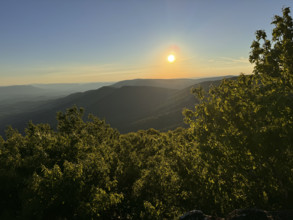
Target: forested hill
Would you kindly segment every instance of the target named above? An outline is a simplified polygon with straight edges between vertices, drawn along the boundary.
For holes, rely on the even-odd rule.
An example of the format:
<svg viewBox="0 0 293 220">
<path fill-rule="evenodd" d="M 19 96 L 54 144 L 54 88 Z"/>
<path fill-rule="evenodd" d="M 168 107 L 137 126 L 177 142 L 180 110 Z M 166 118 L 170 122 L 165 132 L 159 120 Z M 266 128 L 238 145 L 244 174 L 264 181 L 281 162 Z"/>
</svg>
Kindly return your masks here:
<svg viewBox="0 0 293 220">
<path fill-rule="evenodd" d="M 197 87 L 201 85 L 207 90 L 211 84 L 219 84 L 220 80 L 204 82 L 200 84 L 196 84 L 183 89 L 175 89 L 147 86 L 142 86 L 149 83 L 153 80 L 140 80 L 139 86 L 124 86 L 120 87 L 106 86 L 96 90 L 92 90 L 81 93 L 75 93 L 66 97 L 51 101 L 43 102 L 30 111 L 21 113 L 13 114 L 0 118 L 0 127 L 2 136 L 7 124 L 22 131 L 26 126 L 27 122 L 31 120 L 34 123 L 48 123 L 55 127 L 56 123 L 56 111 L 64 111 L 74 105 L 84 108 L 86 115 L 90 113 L 102 119 L 105 119 L 112 127 L 116 128 L 122 133 L 144 129 L 153 128 L 163 130 L 174 129 L 180 126 L 186 126 L 183 122 L 182 110 L 187 107 L 191 107 L 197 101 L 191 93 L 191 87 Z M 129 81 L 123 85 L 136 85 L 137 79 L 133 82 Z M 161 84 L 165 80 L 160 80 Z M 174 81 L 172 83 L 174 87 Z"/>
<path fill-rule="evenodd" d="M 153 128 L 157 129 L 161 131 L 166 131 L 175 129 L 179 127 L 184 127 L 188 126 L 184 122 L 183 109 L 188 108 L 192 109 L 198 103 L 198 99 L 191 93 L 192 89 L 202 87 L 206 92 L 213 86 L 218 86 L 221 82 L 221 80 L 214 80 L 216 81 L 210 80 L 212 81 L 206 81 L 188 87 L 177 91 L 172 94 L 162 103 L 156 107 L 153 111 L 148 114 L 143 116 L 132 122 L 120 128 L 121 131 L 127 132 L 132 131 L 136 131 L 142 129 L 146 129 Z M 233 80 L 237 79 L 237 77 L 232 77 L 227 80 Z"/>
</svg>

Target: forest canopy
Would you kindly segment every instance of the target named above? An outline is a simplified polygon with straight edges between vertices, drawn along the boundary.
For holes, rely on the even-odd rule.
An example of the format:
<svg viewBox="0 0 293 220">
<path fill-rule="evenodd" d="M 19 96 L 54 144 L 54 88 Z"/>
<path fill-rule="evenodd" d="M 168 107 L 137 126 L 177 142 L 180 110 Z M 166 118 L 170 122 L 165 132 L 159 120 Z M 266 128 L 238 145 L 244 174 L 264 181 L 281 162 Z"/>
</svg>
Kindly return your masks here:
<svg viewBox="0 0 293 220">
<path fill-rule="evenodd" d="M 210 89 L 208 93 L 204 93 L 203 89 L 194 89 L 193 92 L 200 101 L 192 110 L 184 110 L 185 122 L 190 125 L 187 129 L 181 128 L 163 133 L 153 129 L 125 134 L 121 134 L 103 121 L 93 116 L 89 116 L 89 120 L 83 121 L 83 108 L 73 107 L 57 114 L 58 125 L 56 131 L 46 124 L 28 124 L 24 135 L 11 128 L 7 129 L 5 138 L 0 138 L 0 219 L 165 219 L 177 218 L 185 212 L 194 209 L 200 209 L 207 213 L 225 214 L 237 208 L 256 207 L 269 210 L 290 209 L 293 203 L 293 35 L 293 24 L 289 8 L 283 8 L 283 16 L 275 16 L 272 23 L 273 28 L 271 41 L 263 30 L 256 31 L 256 40 L 252 42 L 249 61 L 255 65 L 253 75 L 241 75 L 236 79 L 222 81 L 221 85 Z"/>
</svg>

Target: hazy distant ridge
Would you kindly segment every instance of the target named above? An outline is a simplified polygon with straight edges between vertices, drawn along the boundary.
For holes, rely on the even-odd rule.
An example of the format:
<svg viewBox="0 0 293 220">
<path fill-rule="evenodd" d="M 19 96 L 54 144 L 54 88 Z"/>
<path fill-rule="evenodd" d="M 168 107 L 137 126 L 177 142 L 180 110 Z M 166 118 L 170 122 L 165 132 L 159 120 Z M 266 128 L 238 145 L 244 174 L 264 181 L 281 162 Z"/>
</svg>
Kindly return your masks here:
<svg viewBox="0 0 293 220">
<path fill-rule="evenodd" d="M 228 75 L 227 76 L 211 77 L 207 78 L 189 79 L 142 79 L 126 80 L 118 82 L 112 85 L 114 87 L 119 88 L 125 86 L 148 86 L 165 88 L 178 89 L 183 89 L 201 82 L 207 81 L 211 81 L 220 80 L 224 78 L 230 78 L 234 76 Z"/>
<path fill-rule="evenodd" d="M 186 107 L 191 108 L 197 101 L 190 92 L 192 87 L 196 87 L 200 85 L 206 89 L 212 84 L 217 85 L 221 81 L 213 79 L 221 79 L 225 77 L 218 77 L 216 78 L 206 78 L 211 81 L 205 81 L 202 79 L 174 79 L 170 80 L 158 79 L 141 79 L 122 81 L 110 86 L 105 86 L 99 89 L 82 92 L 74 93 L 65 97 L 47 101 L 28 103 L 19 105 L 22 112 L 16 111 L 7 115 L 8 108 L 2 108 L 2 118 L 1 115 L 1 104 L 0 107 L 0 129 L 2 134 L 6 126 L 10 124 L 14 127 L 22 131 L 28 121 L 31 120 L 35 123 L 49 123 L 54 126 L 56 123 L 56 111 L 64 111 L 74 105 L 85 108 L 87 114 L 91 113 L 103 119 L 113 127 L 124 133 L 125 132 L 134 131 L 141 129 L 153 128 L 162 130 L 173 129 L 179 126 L 184 126 L 182 113 L 182 109 Z M 13 107 L 17 110 L 17 102 Z M 201 83 L 195 83 L 199 81 L 204 81 Z"/>
</svg>

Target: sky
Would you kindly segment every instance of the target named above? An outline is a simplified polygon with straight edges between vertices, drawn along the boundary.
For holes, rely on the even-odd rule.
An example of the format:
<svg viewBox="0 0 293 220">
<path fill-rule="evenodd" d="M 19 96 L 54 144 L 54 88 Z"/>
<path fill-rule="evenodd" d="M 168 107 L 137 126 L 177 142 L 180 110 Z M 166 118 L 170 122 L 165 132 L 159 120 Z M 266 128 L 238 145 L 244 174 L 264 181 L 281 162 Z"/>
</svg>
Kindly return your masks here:
<svg viewBox="0 0 293 220">
<path fill-rule="evenodd" d="M 227 75 L 251 74 L 253 67 L 248 60 L 251 44 L 255 37 L 255 31 L 259 29 L 265 29 L 269 36 L 273 27 L 270 23 L 275 15 L 281 15 L 283 7 L 293 7 L 293 1 L 275 0 L 145 0 L 0 0 L 0 86 L 25 84 L 46 83 L 75 83 L 116 81 L 140 78 L 188 78 L 207 77 Z M 176 58 L 175 62 L 169 63 L 166 57 L 172 53 Z"/>
</svg>

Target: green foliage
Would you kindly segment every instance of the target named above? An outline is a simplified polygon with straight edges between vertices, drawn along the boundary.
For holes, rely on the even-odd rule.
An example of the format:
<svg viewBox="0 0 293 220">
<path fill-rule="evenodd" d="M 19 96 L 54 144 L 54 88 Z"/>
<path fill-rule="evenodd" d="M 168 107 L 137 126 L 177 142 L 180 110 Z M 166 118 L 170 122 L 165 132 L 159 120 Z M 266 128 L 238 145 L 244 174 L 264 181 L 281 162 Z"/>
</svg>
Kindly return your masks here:
<svg viewBox="0 0 293 220">
<path fill-rule="evenodd" d="M 211 88 L 207 94 L 200 88 L 192 90 L 201 102 L 192 110 L 184 110 L 185 122 L 191 126 L 187 129 L 181 128 L 163 133 L 152 129 L 122 135 L 103 121 L 90 115 L 88 121 L 83 121 L 83 110 L 76 107 L 70 108 L 64 113 L 57 113 L 58 124 L 56 132 L 47 124 L 28 124 L 25 136 L 11 128 L 7 129 L 5 140 L 0 136 L 0 219 L 174 219 L 190 209 L 200 209 L 207 213 L 225 214 L 235 209 L 254 206 L 265 209 L 289 209 L 293 201 L 293 101 L 292 48 L 292 20 L 289 15 L 290 9 L 284 8 L 282 17 L 275 16 L 273 23 L 277 26 L 273 31 L 272 43 L 267 40 L 265 32 L 258 31 L 253 45 L 250 60 L 255 64 L 255 74 L 250 76 L 240 75 L 236 80 L 223 80 L 219 86 Z M 260 47 L 260 40 L 265 43 Z"/>
<path fill-rule="evenodd" d="M 2 216 L 6 216 L 15 215 L 21 218 L 38 218 L 42 219 L 49 216 L 53 218 L 95 218 L 110 210 L 123 199 L 123 194 L 116 191 L 117 181 L 113 174 L 117 161 L 117 154 L 111 149 L 114 142 L 118 137 L 118 133 L 103 122 L 93 117 L 91 122 L 84 122 L 81 118 L 83 112 L 75 107 L 66 111 L 66 114 L 59 113 L 58 118 L 59 122 L 58 127 L 58 132 L 53 131 L 48 125 L 37 125 L 29 124 L 24 137 L 17 132 L 11 129 L 7 130 L 7 141 L 0 140 L 1 153 L 0 157 L 1 167 L 1 192 L 3 189 L 1 202 L 5 204 L 1 208 Z"/>
<path fill-rule="evenodd" d="M 268 40 L 265 31 L 256 31 L 256 41 L 253 41 L 250 61 L 255 64 L 254 75 L 248 76 L 241 75 L 235 80 L 224 80 L 220 86 L 212 88 L 207 95 L 203 95 L 203 91 L 198 89 L 193 92 L 201 101 L 200 105 L 195 106 L 195 110 L 185 110 L 185 121 L 190 124 L 190 132 L 198 146 L 200 155 L 205 164 L 206 175 L 209 180 L 205 182 L 211 191 L 210 210 L 214 208 L 219 213 L 241 207 L 255 206 L 266 209 L 291 208 L 293 191 L 293 161 L 292 157 L 293 149 L 293 76 L 292 72 L 293 32 L 292 20 L 289 8 L 283 8 L 283 17 L 275 16 L 272 23 L 276 26 L 273 30 L 272 43 Z M 260 47 L 260 40 L 264 41 Z"/>
<path fill-rule="evenodd" d="M 293 90 L 289 91 L 281 80 L 258 75 L 250 76 L 241 75 L 237 80 L 223 81 L 221 85 L 209 91 L 209 95 L 202 98 L 200 104 L 195 107 L 195 111 L 187 110 L 185 114 L 187 122 L 191 124 L 191 132 L 200 149 L 201 157 L 206 162 L 207 175 L 210 181 L 209 188 L 214 191 L 212 207 L 218 207 L 218 211 L 231 210 L 237 207 L 257 206 L 263 208 L 285 208 L 292 197 L 292 166 L 292 143 L 293 123 L 292 119 L 293 99 Z"/>
<path fill-rule="evenodd" d="M 251 63 L 255 63 L 254 73 L 259 75 L 259 73 L 268 75 L 274 77 L 281 77 L 285 79 L 287 74 L 292 74 L 293 70 L 293 23 L 292 18 L 290 15 L 290 8 L 283 8 L 283 17 L 276 15 L 271 23 L 276 27 L 273 28 L 271 41 L 268 39 L 266 34 L 264 30 L 258 30 L 256 33 L 256 40 L 252 43 L 251 47 L 251 51 L 249 59 Z"/>
</svg>

